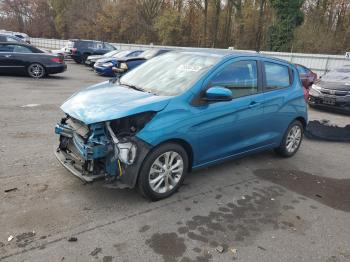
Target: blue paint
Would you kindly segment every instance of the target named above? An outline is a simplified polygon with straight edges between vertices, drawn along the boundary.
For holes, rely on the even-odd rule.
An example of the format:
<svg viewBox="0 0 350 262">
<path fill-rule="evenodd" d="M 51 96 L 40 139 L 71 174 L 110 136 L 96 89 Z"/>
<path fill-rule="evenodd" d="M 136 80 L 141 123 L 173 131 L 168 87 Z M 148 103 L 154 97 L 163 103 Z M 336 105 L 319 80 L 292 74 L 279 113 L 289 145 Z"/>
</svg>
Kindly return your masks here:
<svg viewBox="0 0 350 262">
<path fill-rule="evenodd" d="M 69 115 L 87 124 L 90 124 L 98 122 L 102 122 L 119 118 L 138 113 L 149 111 L 160 111 L 168 104 L 172 97 L 161 96 L 157 96 L 147 93 L 138 91 L 124 86 L 120 86 L 107 81 L 78 92 L 65 102 L 61 107 L 62 110 Z"/>
<path fill-rule="evenodd" d="M 69 115 L 91 126 L 94 130 L 86 146 L 76 145 L 88 158 L 91 153 L 88 148 L 91 142 L 96 147 L 99 136 L 105 149 L 93 149 L 93 158 L 106 156 L 107 169 L 109 173 L 116 173 L 116 161 L 108 152 L 106 144 L 109 139 L 99 133 L 97 124 L 142 112 L 153 111 L 157 113 L 136 136 L 154 147 L 168 140 L 180 140 L 189 145 L 193 153 L 193 168 L 204 167 L 230 158 L 277 147 L 290 123 L 298 117 L 307 122 L 307 108 L 302 88 L 296 68 L 287 62 L 270 58 L 266 58 L 255 54 L 244 54 L 223 52 L 218 63 L 197 80 L 188 90 L 176 96 L 159 96 L 126 87 L 108 82 L 104 82 L 81 91 L 75 94 L 62 105 L 61 109 Z M 294 80 L 289 87 L 264 92 L 260 83 L 258 93 L 233 99 L 229 101 L 218 101 L 211 103 L 193 104 L 194 100 L 209 83 L 213 76 L 229 63 L 247 60 L 266 61 L 283 65 L 288 67 Z M 223 88 L 216 88 L 206 93 L 210 96 L 220 95 L 228 97 L 228 92 Z M 259 83 L 265 79 L 259 76 Z M 146 61 L 142 68 L 148 66 Z M 213 52 L 213 55 L 221 55 Z"/>
</svg>

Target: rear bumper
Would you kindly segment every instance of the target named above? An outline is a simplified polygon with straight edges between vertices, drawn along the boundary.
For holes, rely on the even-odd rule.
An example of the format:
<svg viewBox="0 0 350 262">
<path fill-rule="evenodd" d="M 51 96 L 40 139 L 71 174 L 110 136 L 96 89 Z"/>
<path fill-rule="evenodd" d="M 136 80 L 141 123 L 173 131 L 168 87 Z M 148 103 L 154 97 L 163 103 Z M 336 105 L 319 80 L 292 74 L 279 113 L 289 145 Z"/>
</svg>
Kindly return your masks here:
<svg viewBox="0 0 350 262">
<path fill-rule="evenodd" d="M 65 64 L 61 64 L 57 65 L 52 65 L 46 66 L 46 70 L 48 74 L 52 74 L 61 73 L 67 70 L 67 65 Z"/>
</svg>

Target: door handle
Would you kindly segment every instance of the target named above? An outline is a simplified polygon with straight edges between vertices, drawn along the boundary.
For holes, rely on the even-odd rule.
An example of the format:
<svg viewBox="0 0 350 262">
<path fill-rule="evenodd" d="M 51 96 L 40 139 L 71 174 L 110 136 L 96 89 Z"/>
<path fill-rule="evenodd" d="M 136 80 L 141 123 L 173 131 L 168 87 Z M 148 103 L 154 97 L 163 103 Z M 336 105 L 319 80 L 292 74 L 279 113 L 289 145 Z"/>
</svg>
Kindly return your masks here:
<svg viewBox="0 0 350 262">
<path fill-rule="evenodd" d="M 5 55 L 6 59 L 7 58 L 11 57 L 11 55 Z"/>
<path fill-rule="evenodd" d="M 260 105 L 261 103 L 256 101 L 252 101 L 249 106 L 249 108 L 253 108 Z"/>
</svg>

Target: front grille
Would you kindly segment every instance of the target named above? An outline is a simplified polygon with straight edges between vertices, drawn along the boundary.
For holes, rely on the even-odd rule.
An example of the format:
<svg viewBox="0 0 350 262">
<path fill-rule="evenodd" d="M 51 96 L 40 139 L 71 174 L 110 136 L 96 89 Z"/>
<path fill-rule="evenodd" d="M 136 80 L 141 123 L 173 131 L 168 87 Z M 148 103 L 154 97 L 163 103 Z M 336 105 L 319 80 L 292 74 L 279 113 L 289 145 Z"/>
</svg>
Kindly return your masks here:
<svg viewBox="0 0 350 262">
<path fill-rule="evenodd" d="M 322 89 L 321 92 L 323 94 L 330 95 L 341 96 L 345 96 L 349 94 L 349 92 L 347 91 L 334 90 L 330 89 Z"/>
</svg>

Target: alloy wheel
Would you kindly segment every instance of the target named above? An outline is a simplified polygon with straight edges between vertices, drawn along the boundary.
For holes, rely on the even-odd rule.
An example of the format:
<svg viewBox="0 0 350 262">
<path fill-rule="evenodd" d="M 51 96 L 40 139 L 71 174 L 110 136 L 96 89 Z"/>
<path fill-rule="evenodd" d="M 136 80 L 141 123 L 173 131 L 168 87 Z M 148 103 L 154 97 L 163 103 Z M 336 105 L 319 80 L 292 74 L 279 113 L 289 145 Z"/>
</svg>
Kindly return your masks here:
<svg viewBox="0 0 350 262">
<path fill-rule="evenodd" d="M 302 136 L 302 131 L 300 127 L 301 126 L 295 125 L 290 130 L 287 136 L 286 143 L 286 150 L 290 153 L 294 153 L 298 148 L 300 144 Z"/>
<path fill-rule="evenodd" d="M 184 162 L 180 154 L 174 151 L 168 151 L 157 157 L 151 166 L 149 173 L 148 179 L 150 187 L 154 192 L 162 194 L 171 191 L 178 184 L 182 177 L 184 172 Z"/>
<path fill-rule="evenodd" d="M 40 78 L 44 76 L 45 72 L 45 70 L 43 66 L 39 64 L 31 64 L 28 69 L 28 72 L 31 77 L 36 78 Z"/>
</svg>

